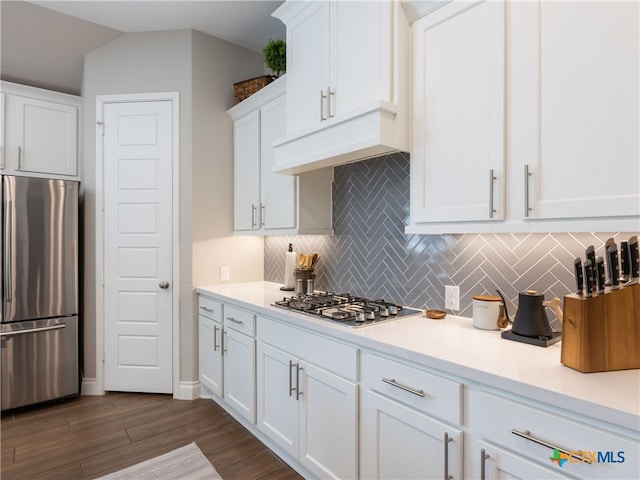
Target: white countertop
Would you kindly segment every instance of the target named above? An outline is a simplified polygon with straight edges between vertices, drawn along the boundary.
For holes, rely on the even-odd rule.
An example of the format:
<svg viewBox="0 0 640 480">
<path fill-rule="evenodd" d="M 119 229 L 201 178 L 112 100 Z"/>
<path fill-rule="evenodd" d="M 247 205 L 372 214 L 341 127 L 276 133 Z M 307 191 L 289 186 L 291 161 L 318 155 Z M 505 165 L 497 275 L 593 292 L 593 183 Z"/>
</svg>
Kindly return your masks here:
<svg viewBox="0 0 640 480">
<path fill-rule="evenodd" d="M 405 317 L 398 320 L 360 328 L 351 328 L 337 323 L 282 309 L 271 305 L 275 301 L 293 293 L 278 290 L 281 285 L 267 282 L 236 283 L 197 288 L 196 292 L 225 297 L 237 304 L 243 304 L 252 309 L 342 340 L 381 351 L 461 377 L 515 393 L 538 401 L 640 432 L 640 369 L 584 374 L 560 364 L 561 342 L 546 348 L 501 339 L 499 331 L 480 330 L 473 327 L 471 319 L 449 315 L 443 320 L 432 320 L 422 316 Z"/>
</svg>

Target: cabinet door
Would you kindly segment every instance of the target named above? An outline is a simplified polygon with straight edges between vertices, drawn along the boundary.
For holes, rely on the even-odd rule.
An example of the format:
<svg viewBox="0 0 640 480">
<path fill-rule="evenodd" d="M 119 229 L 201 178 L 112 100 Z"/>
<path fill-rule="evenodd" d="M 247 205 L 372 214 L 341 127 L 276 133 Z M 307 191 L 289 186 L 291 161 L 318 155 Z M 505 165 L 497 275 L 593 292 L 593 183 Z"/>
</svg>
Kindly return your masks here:
<svg viewBox="0 0 640 480">
<path fill-rule="evenodd" d="M 223 344 L 224 364 L 224 397 L 227 403 L 252 423 L 256 422 L 255 377 L 255 339 L 234 330 L 225 328 Z"/>
<path fill-rule="evenodd" d="M 357 392 L 357 385 L 334 375 L 313 365 L 304 363 L 300 372 L 301 389 L 300 434 L 299 461 L 320 478 L 357 478 L 357 427 L 358 423 L 357 408 L 358 397 Z"/>
<path fill-rule="evenodd" d="M 413 222 L 436 222 L 479 221 L 504 218 L 505 126 L 504 104 L 505 52 L 504 39 L 505 23 L 503 2 L 482 1 L 471 4 L 464 2 L 451 2 L 415 23 L 412 28 L 413 48 L 413 132 L 411 186 L 411 213 Z"/>
<path fill-rule="evenodd" d="M 221 343 L 222 329 L 220 323 L 199 315 L 199 374 L 200 382 L 208 389 L 219 397 L 223 396 L 222 383 L 223 373 Z"/>
<path fill-rule="evenodd" d="M 265 343 L 257 342 L 257 402 L 258 406 L 257 419 L 258 428 L 268 436 L 289 454 L 297 459 L 298 453 L 298 404 L 295 394 L 292 389 L 295 385 L 295 367 L 289 363 L 295 359 L 290 355 Z"/>
<path fill-rule="evenodd" d="M 284 95 L 264 106 L 261 111 L 261 143 L 262 209 L 261 216 L 263 229 L 268 230 L 296 228 L 297 176 L 271 173 L 274 163 L 274 151 L 271 145 L 273 141 L 285 135 L 286 131 L 286 99 Z"/>
<path fill-rule="evenodd" d="M 550 469 L 507 451 L 481 441 L 478 444 L 477 454 L 478 470 L 477 478 L 481 478 L 481 465 L 484 461 L 485 480 L 499 479 L 568 479 L 573 477 L 564 476 Z M 484 460 L 481 456 L 481 449 L 484 449 L 485 456 Z"/>
<path fill-rule="evenodd" d="M 331 8 L 330 46 L 331 44 L 330 82 L 332 94 L 330 99 L 332 115 L 341 115 L 360 107 L 382 100 L 390 102 L 394 100 L 392 89 L 394 78 L 392 48 L 394 2 L 384 1 L 366 2 L 332 1 Z"/>
<path fill-rule="evenodd" d="M 448 444 L 448 473 L 455 479 L 462 479 L 463 452 L 461 431 L 433 419 L 424 414 L 367 389 L 362 396 L 361 429 L 361 477 L 369 479 L 435 479 L 448 478 L 445 474 L 445 447 L 444 436 L 446 432 L 451 440 Z"/>
<path fill-rule="evenodd" d="M 240 231 L 255 230 L 259 228 L 260 186 L 260 111 L 255 111 L 238 120 L 234 124 L 234 230 Z"/>
<path fill-rule="evenodd" d="M 5 161 L 17 171 L 74 176 L 77 175 L 77 123 L 78 109 L 74 106 L 13 95 L 6 95 L 6 156 Z"/>
<path fill-rule="evenodd" d="M 533 219 L 604 217 L 640 215 L 640 149 L 639 144 L 640 114 L 639 75 L 640 67 L 638 2 L 513 2 L 513 46 L 514 104 L 512 111 L 522 123 L 515 125 L 514 159 L 520 162 L 516 174 L 520 182 L 526 183 L 524 208 L 517 213 Z M 529 177 L 523 173 L 528 166 Z"/>
<path fill-rule="evenodd" d="M 322 114 L 325 118 L 328 114 L 327 110 L 326 99 L 322 98 L 329 86 L 329 1 L 314 1 L 307 4 L 304 9 L 287 26 L 287 133 L 291 133 L 320 123 Z"/>
</svg>

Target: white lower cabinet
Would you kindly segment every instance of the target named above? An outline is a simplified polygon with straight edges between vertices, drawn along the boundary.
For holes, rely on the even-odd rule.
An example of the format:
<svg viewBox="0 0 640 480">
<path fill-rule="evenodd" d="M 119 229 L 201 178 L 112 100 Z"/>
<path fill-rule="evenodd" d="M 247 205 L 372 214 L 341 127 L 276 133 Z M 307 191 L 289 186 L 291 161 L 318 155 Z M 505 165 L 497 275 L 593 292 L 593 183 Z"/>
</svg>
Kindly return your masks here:
<svg viewBox="0 0 640 480">
<path fill-rule="evenodd" d="M 357 478 L 357 444 L 358 388 L 357 383 L 334 373 L 320 363 L 313 363 L 305 358 L 305 352 L 312 356 L 321 355 L 332 356 L 331 343 L 319 337 L 316 351 L 305 349 L 304 345 L 313 345 L 315 335 L 260 318 L 260 340 L 258 344 L 257 374 L 258 428 L 318 478 Z M 273 336 L 269 334 L 270 327 L 274 327 Z M 278 338 L 281 332 L 285 332 L 285 336 Z M 263 329 L 267 335 L 263 341 Z"/>
<path fill-rule="evenodd" d="M 492 392 L 480 391 L 470 404 L 476 438 L 475 452 L 470 455 L 478 457 L 474 467 L 474 478 L 498 479 L 507 478 L 543 478 L 632 479 L 639 478 L 640 470 L 638 462 L 640 451 L 637 437 L 633 439 L 569 417 L 565 413 L 526 403 L 518 399 L 507 398 Z M 485 454 L 481 459 L 483 449 Z"/>
<path fill-rule="evenodd" d="M 204 296 L 199 296 L 199 360 L 200 382 L 211 392 L 222 399 L 237 412 L 252 423 L 256 422 L 255 365 L 256 356 L 255 337 L 255 316 L 252 312 L 229 305 L 216 302 Z"/>
<path fill-rule="evenodd" d="M 360 466 L 361 478 L 372 479 L 463 479 L 463 433 L 461 428 L 440 421 L 437 417 L 458 423 L 461 419 L 462 384 L 384 357 L 367 354 L 362 356 L 362 376 L 363 392 L 361 402 L 361 423 Z"/>
</svg>

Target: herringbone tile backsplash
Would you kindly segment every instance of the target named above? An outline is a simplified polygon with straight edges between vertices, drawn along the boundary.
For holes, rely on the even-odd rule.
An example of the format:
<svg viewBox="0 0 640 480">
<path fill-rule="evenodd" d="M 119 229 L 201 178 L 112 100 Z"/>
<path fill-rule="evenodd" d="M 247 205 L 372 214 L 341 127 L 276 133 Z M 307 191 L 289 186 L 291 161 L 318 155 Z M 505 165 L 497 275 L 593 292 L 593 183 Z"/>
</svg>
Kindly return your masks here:
<svg viewBox="0 0 640 480">
<path fill-rule="evenodd" d="M 484 293 L 494 294 L 497 287 L 508 299 L 510 312 L 514 312 L 519 292 L 529 289 L 545 292 L 546 299 L 556 296 L 561 298 L 574 290 L 573 261 L 577 256 L 584 257 L 586 246 L 595 245 L 597 256 L 604 256 L 604 242 L 612 236 L 618 244 L 632 235 L 627 233 L 481 234 L 447 235 L 406 235 L 404 229 L 409 217 L 409 154 L 398 153 L 335 168 L 333 191 L 333 216 L 334 236 L 265 236 L 265 280 L 283 283 L 284 255 L 290 242 L 297 253 L 319 253 L 320 257 L 316 266 L 316 288 L 336 292 L 346 292 L 371 298 L 380 298 L 419 308 L 444 309 L 444 285 L 458 285 L 460 289 L 460 310 L 456 314 L 472 317 L 472 296 Z"/>
</svg>

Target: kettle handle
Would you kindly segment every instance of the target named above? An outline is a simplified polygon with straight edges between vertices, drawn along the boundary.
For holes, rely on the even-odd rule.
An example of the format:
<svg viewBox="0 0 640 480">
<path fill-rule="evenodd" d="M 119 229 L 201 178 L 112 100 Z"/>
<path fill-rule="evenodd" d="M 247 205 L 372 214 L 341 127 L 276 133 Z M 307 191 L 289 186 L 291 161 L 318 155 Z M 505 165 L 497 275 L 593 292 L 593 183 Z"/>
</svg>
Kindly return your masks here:
<svg viewBox="0 0 640 480">
<path fill-rule="evenodd" d="M 503 295 L 500 291 L 496 289 L 496 290 L 502 301 L 504 307 L 504 311 L 507 319 L 509 323 L 513 323 L 509 315 L 507 307 L 507 303 Z"/>
<path fill-rule="evenodd" d="M 551 308 L 557 316 L 561 323 L 562 323 L 563 319 L 563 311 L 561 307 L 560 306 L 560 300 L 558 297 L 554 297 L 552 300 L 546 301 L 543 302 L 543 306 Z"/>
</svg>

